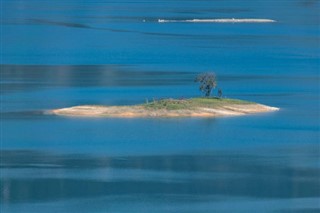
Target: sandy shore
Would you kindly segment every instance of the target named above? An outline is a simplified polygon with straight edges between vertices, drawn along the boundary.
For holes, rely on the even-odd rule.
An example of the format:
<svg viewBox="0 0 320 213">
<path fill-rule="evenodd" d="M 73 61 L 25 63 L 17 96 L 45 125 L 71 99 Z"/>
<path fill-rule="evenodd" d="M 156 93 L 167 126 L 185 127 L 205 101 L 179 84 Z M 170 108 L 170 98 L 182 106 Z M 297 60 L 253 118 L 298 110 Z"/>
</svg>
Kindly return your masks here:
<svg viewBox="0 0 320 213">
<path fill-rule="evenodd" d="M 123 118 L 146 117 L 210 117 L 233 116 L 237 116 L 258 113 L 276 111 L 280 109 L 277 108 L 259 104 L 234 104 L 232 105 L 228 105 L 211 108 L 198 107 L 193 109 L 181 109 L 177 110 L 157 109 L 149 109 L 142 106 L 94 106 L 90 105 L 78 106 L 67 108 L 57 109 L 49 111 L 50 114 L 69 116 L 96 117 L 114 117 Z"/>
<path fill-rule="evenodd" d="M 271 23 L 276 22 L 276 20 L 268 19 L 255 19 L 249 18 L 239 19 L 231 18 L 228 18 L 224 19 L 190 19 L 184 20 L 162 19 L 158 19 L 159 24 L 160 23 L 177 22 L 184 22 L 201 23 Z"/>
</svg>

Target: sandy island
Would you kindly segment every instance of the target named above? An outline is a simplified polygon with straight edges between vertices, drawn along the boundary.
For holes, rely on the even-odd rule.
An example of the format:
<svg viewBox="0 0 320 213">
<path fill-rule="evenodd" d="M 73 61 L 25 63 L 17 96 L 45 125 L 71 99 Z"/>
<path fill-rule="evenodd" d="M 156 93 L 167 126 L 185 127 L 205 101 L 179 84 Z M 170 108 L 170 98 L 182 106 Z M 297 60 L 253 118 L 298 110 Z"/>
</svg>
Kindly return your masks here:
<svg viewBox="0 0 320 213">
<path fill-rule="evenodd" d="M 167 99 L 139 105 L 125 106 L 100 106 L 90 105 L 76 106 L 68 108 L 57 109 L 49 111 L 50 114 L 69 116 L 96 117 L 110 117 L 125 118 L 148 117 L 210 117 L 233 116 L 237 116 L 258 113 L 275 111 L 279 110 L 279 108 L 267 106 L 265 105 L 249 102 L 234 99 L 200 98 L 195 98 L 191 99 L 183 100 Z"/>
</svg>

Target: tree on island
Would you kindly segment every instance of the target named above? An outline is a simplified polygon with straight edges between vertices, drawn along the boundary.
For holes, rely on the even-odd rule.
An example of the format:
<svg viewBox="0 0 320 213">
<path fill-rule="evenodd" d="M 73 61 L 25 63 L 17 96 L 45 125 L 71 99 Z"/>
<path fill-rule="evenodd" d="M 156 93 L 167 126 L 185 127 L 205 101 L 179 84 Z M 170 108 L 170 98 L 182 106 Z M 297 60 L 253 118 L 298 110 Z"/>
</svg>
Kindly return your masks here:
<svg viewBox="0 0 320 213">
<path fill-rule="evenodd" d="M 216 77 L 215 73 L 211 72 L 206 72 L 208 73 L 202 73 L 198 75 L 195 79 L 195 82 L 199 82 L 200 84 L 199 89 L 205 96 L 206 97 L 210 97 L 212 90 L 217 86 Z"/>
<path fill-rule="evenodd" d="M 218 97 L 221 98 L 222 98 L 222 93 L 223 95 L 222 90 L 220 87 L 218 90 Z"/>
</svg>

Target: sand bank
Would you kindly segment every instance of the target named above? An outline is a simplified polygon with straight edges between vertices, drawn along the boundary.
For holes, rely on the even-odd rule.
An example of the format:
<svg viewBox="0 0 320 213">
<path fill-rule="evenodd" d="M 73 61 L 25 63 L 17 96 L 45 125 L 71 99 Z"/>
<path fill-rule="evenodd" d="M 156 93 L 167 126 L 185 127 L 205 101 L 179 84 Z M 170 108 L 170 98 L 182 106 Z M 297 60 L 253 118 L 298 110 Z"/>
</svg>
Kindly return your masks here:
<svg viewBox="0 0 320 213">
<path fill-rule="evenodd" d="M 192 19 L 182 20 L 164 19 L 158 19 L 159 24 L 160 23 L 179 22 L 185 22 L 202 23 L 272 23 L 277 21 L 270 19 L 250 19 L 252 18 L 238 19 L 230 18 L 228 19 Z"/>
<path fill-rule="evenodd" d="M 210 117 L 233 116 L 237 116 L 258 113 L 276 111 L 280 108 L 272 107 L 260 104 L 231 104 L 229 105 L 225 105 L 214 107 L 197 107 L 190 109 L 154 109 L 146 107 L 141 105 L 129 106 L 96 106 L 92 105 L 76 106 L 68 108 L 57 109 L 49 111 L 49 113 L 57 115 L 70 116 L 95 117 L 113 117 L 124 118 L 147 117 Z"/>
</svg>

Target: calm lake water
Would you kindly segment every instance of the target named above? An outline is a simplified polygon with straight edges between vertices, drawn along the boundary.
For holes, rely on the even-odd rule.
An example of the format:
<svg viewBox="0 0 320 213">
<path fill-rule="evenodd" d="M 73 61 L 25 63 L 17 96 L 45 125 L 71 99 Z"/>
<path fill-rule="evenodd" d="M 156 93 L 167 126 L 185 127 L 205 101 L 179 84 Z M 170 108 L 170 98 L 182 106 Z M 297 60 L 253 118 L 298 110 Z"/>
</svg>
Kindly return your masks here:
<svg viewBox="0 0 320 213">
<path fill-rule="evenodd" d="M 192 213 L 213 212 L 320 212 L 320 149 L 319 145 L 320 69 L 320 3 L 316 0 L 291 0 L 269 1 L 265 0 L 195 1 L 190 0 L 118 1 L 101 0 L 95 1 L 83 0 L 33 1 L 2 0 L 1 69 L 1 213 L 22 212 L 59 212 L 64 213 L 77 212 L 160 212 L 188 212 Z M 193 81 L 196 74 L 205 71 L 216 71 L 219 85 L 226 97 L 248 100 L 282 108 L 277 112 L 239 117 L 217 118 L 165 118 L 149 119 L 73 118 L 48 115 L 44 110 L 87 104 L 128 105 L 166 97 L 186 98 L 200 95 L 197 86 Z M 278 20 L 274 23 L 158 23 L 158 19 L 202 19 L 224 18 L 265 18 Z"/>
</svg>

